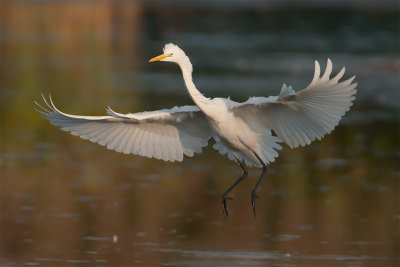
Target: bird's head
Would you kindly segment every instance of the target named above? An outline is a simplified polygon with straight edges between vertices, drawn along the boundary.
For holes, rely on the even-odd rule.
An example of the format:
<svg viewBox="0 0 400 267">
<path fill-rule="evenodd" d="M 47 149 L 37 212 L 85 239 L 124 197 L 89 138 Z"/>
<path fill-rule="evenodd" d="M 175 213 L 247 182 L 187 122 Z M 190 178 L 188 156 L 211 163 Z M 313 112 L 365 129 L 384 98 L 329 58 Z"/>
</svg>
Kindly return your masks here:
<svg viewBox="0 0 400 267">
<path fill-rule="evenodd" d="M 173 62 L 179 64 L 183 61 L 182 60 L 186 59 L 187 57 L 183 50 L 178 47 L 178 46 L 171 43 L 165 45 L 163 50 L 163 54 L 153 58 L 148 61 L 151 62 L 158 61 L 162 61 Z"/>
</svg>

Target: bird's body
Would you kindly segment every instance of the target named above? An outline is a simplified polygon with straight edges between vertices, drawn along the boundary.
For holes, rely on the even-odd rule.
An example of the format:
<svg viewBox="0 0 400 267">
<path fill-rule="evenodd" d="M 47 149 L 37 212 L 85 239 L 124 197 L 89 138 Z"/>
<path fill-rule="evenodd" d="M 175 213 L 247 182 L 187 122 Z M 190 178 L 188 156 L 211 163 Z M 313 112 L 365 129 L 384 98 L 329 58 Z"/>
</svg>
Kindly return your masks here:
<svg viewBox="0 0 400 267">
<path fill-rule="evenodd" d="M 213 133 L 215 137 L 219 138 L 219 142 L 230 151 L 235 152 L 238 156 L 238 154 L 248 161 L 249 166 L 252 164 L 256 166 L 260 166 L 260 163 L 251 151 L 256 151 L 258 146 L 264 138 L 270 137 L 270 134 L 264 132 L 260 129 L 252 129 L 249 123 L 245 121 L 241 118 L 234 115 L 233 108 L 238 106 L 239 103 L 227 99 L 219 98 L 214 98 L 211 102 L 211 106 L 217 106 L 218 110 L 216 114 L 218 114 L 218 118 L 213 118 L 209 115 L 206 115 Z M 277 138 L 276 141 L 280 141 Z"/>
<path fill-rule="evenodd" d="M 251 97 L 248 101 L 240 103 L 224 98 L 216 98 L 210 99 L 202 95 L 195 86 L 192 79 L 192 66 L 188 57 L 177 45 L 167 44 L 164 48 L 164 54 L 149 61 L 169 61 L 179 64 L 189 94 L 196 105 L 179 107 L 157 111 L 128 114 L 120 114 L 108 108 L 107 112 L 110 116 L 80 116 L 63 113 L 56 108 L 50 98 L 50 103 L 44 100 L 50 110 L 42 107 L 42 114 L 54 125 L 59 126 L 64 130 L 119 152 L 136 154 L 168 161 L 182 161 L 184 155 L 191 156 L 202 151 L 202 147 L 206 146 L 211 137 L 215 140 L 214 148 L 222 154 L 227 154 L 231 160 L 236 160 L 244 172 L 243 176 L 224 193 L 222 199 L 224 216 L 227 216 L 226 201 L 229 192 L 248 175 L 245 165 L 263 167 L 263 172 L 252 193 L 253 212 L 257 188 L 265 173 L 267 164 L 274 161 L 281 147 L 280 143 L 285 142 L 292 148 L 309 144 L 316 139 L 320 139 L 326 134 L 331 132 L 351 105 L 354 98 L 356 83 L 352 83 L 354 76 L 346 81 L 338 82 L 344 74 L 344 68 L 334 77 L 330 79 L 332 65 L 329 59 L 324 74 L 320 77 L 320 66 L 315 60 L 315 71 L 313 80 L 306 88 L 297 93 L 289 86 L 283 85 L 279 96 L 263 97 Z"/>
</svg>

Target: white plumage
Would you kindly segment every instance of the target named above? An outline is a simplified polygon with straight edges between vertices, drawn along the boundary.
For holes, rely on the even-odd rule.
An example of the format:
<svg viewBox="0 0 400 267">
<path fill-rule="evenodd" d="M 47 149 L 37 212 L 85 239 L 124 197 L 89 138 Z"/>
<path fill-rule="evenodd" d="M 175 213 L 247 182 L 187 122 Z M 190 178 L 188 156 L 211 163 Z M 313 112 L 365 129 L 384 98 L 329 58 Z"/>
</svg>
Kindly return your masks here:
<svg viewBox="0 0 400 267">
<path fill-rule="evenodd" d="M 136 154 L 142 156 L 170 161 L 183 161 L 183 154 L 191 156 L 202 151 L 202 147 L 206 146 L 211 135 L 211 131 L 208 125 L 205 117 L 196 106 L 190 106 L 176 107 L 157 111 L 123 115 L 108 108 L 107 113 L 111 116 L 80 116 L 67 114 L 57 110 L 50 97 L 49 101 L 43 98 L 49 110 L 42 107 L 44 117 L 49 120 L 51 124 L 61 127 L 62 130 L 71 132 L 72 134 L 99 144 L 105 146 L 109 149 L 128 154 Z"/>
<path fill-rule="evenodd" d="M 232 110 L 237 116 L 250 121 L 257 121 L 257 123 L 275 131 L 278 137 L 282 138 L 291 148 L 308 145 L 316 139 L 321 139 L 324 135 L 329 133 L 335 128 L 342 117 L 352 104 L 357 84 L 352 82 L 356 76 L 339 83 L 337 82 L 344 76 L 345 67 L 333 78 L 329 79 L 332 69 L 332 61 L 328 59 L 325 72 L 320 78 L 320 68 L 319 63 L 315 60 L 315 73 L 312 82 L 303 90 L 296 94 L 290 86 L 283 85 L 280 95 L 276 98 L 251 98 L 246 102 L 240 104 Z"/>
<path fill-rule="evenodd" d="M 329 58 L 324 74 L 320 75 L 320 64 L 315 60 L 315 72 L 311 83 L 304 89 L 296 93 L 291 86 L 283 85 L 279 96 L 263 97 L 252 97 L 242 104 L 229 99 L 219 98 L 210 99 L 203 96 L 197 89 L 192 80 L 192 66 L 189 59 L 177 45 L 167 44 L 164 48 L 164 54 L 149 61 L 168 61 L 176 63 L 180 66 L 187 89 L 196 106 L 186 106 L 156 111 L 131 114 L 121 114 L 107 108 L 108 116 L 80 116 L 63 113 L 56 108 L 51 99 L 47 100 L 43 97 L 48 108 L 41 107 L 41 113 L 52 124 L 83 138 L 107 147 L 118 152 L 137 155 L 169 161 L 182 161 L 184 155 L 191 156 L 200 152 L 212 136 L 216 142 L 213 147 L 223 154 L 227 154 L 231 160 L 236 160 L 244 170 L 244 175 L 224 193 L 222 198 L 224 215 L 227 216 L 226 201 L 228 194 L 236 184 L 247 176 L 247 168 L 240 162 L 244 161 L 247 166 L 263 167 L 263 172 L 252 194 L 253 213 L 257 188 L 265 172 L 266 164 L 274 161 L 282 147 L 279 143 L 284 142 L 292 148 L 299 146 L 305 146 L 331 132 L 351 105 L 355 97 L 357 83 L 352 83 L 354 77 L 339 83 L 345 72 L 345 67 L 331 79 L 332 64 Z"/>
</svg>

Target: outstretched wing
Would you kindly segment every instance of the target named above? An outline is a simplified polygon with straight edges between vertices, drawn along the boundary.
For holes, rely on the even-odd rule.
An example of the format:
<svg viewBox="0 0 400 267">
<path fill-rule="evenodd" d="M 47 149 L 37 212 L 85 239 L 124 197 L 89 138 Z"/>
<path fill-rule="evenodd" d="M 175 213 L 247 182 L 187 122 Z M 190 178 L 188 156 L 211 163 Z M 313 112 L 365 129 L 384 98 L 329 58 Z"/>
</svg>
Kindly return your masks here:
<svg viewBox="0 0 400 267">
<path fill-rule="evenodd" d="M 112 111 L 109 107 L 107 110 L 108 116 L 82 116 L 66 114 L 57 109 L 50 98 L 48 102 L 43 96 L 44 101 L 48 108 L 45 108 L 36 103 L 42 110 L 40 111 L 45 119 L 49 120 L 51 124 L 61 127 L 62 130 L 70 132 L 75 135 L 107 147 L 108 149 L 127 154 L 136 154 L 147 157 L 161 159 L 167 161 L 182 161 L 184 154 L 188 156 L 193 156 L 194 152 L 199 153 L 202 151 L 202 147 L 206 146 L 211 135 L 211 130 L 205 117 L 196 106 L 189 106 L 177 107 L 156 111 L 131 114 L 122 114 Z"/>
<path fill-rule="evenodd" d="M 320 139 L 326 134 L 330 133 L 339 122 L 342 117 L 349 109 L 355 97 L 357 83 L 352 83 L 354 76 L 347 80 L 340 82 L 338 81 L 343 77 L 345 70 L 344 66 L 336 76 L 330 79 L 329 77 L 332 71 L 332 64 L 329 58 L 324 75 L 320 76 L 320 64 L 315 60 L 315 71 L 313 80 L 307 87 L 297 93 L 289 86 L 283 85 L 281 92 L 279 96 L 266 98 L 262 97 L 251 98 L 247 101 L 231 108 L 235 115 L 247 121 L 257 122 L 267 128 L 274 130 L 277 136 L 281 138 L 292 148 L 309 144 L 316 139 Z"/>
</svg>

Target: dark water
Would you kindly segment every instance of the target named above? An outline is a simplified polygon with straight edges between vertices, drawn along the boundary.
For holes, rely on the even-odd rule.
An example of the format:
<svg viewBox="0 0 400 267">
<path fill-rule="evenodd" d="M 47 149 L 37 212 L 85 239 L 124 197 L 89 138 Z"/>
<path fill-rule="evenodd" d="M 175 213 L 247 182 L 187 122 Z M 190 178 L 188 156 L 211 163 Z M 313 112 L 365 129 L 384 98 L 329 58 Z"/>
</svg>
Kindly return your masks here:
<svg viewBox="0 0 400 267">
<path fill-rule="evenodd" d="M 255 2 L 249 5 L 241 2 L 177 3 L 83 2 L 19 2 L 2 2 L 1 31 L 2 68 L 1 73 L 1 261 L 3 266 L 25 265 L 112 266 L 132 265 L 203 266 L 395 266 L 399 259 L 399 68 L 399 28 L 397 8 L 395 2 L 306 2 Z M 257 202 L 257 220 L 253 217 L 250 206 L 250 193 L 261 170 L 251 169 L 249 178 L 234 191 L 235 200 L 229 202 L 230 218 L 224 219 L 221 212 L 220 195 L 241 173 L 239 167 L 208 147 L 204 153 L 175 164 L 115 152 L 70 135 L 50 125 L 35 112 L 33 101 L 40 99 L 40 93 L 51 94 L 58 107 L 69 113 L 102 116 L 107 105 L 122 113 L 168 108 L 177 105 L 191 104 L 177 66 L 170 64 L 148 64 L 148 59 L 161 53 L 162 45 L 173 41 L 184 49 L 194 64 L 194 79 L 199 89 L 209 97 L 230 96 L 239 102 L 253 95 L 277 95 L 284 82 L 299 90 L 308 84 L 313 75 L 313 61 L 318 58 L 324 67 L 327 57 L 332 59 L 335 72 L 345 65 L 348 72 L 345 77 L 356 74 L 359 85 L 355 104 L 333 133 L 307 147 L 291 150 L 286 146 L 277 161 L 271 165 L 259 191 L 261 197 Z"/>
</svg>

